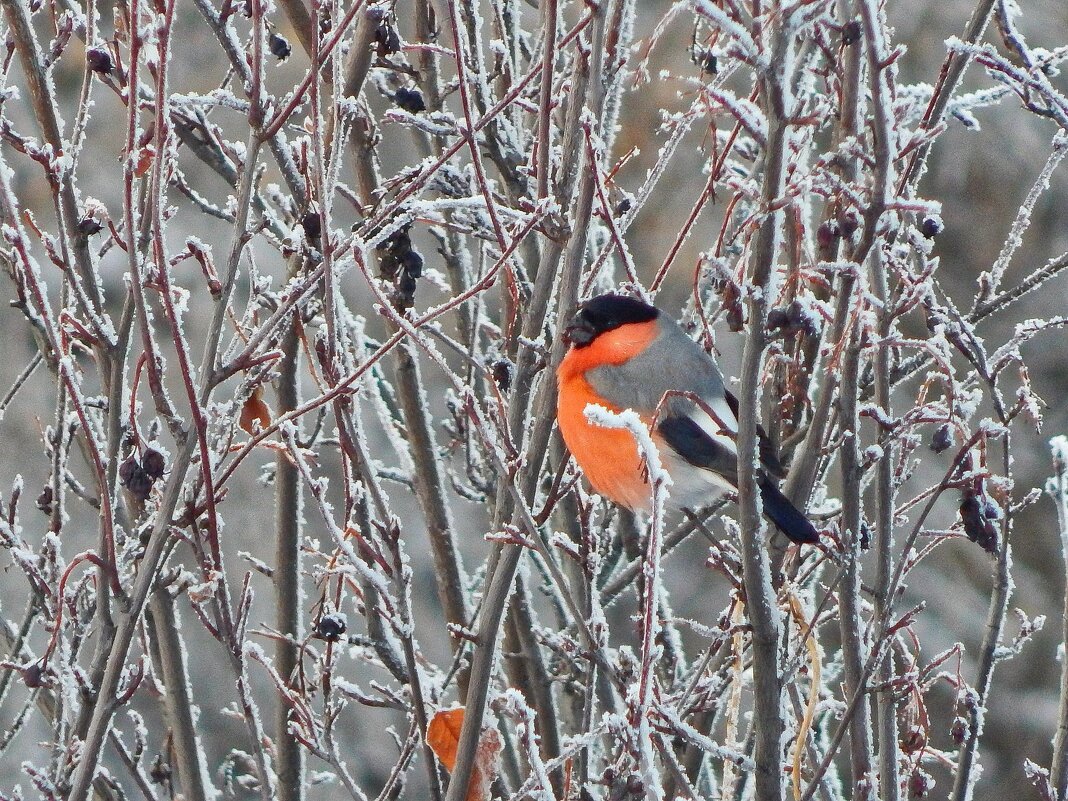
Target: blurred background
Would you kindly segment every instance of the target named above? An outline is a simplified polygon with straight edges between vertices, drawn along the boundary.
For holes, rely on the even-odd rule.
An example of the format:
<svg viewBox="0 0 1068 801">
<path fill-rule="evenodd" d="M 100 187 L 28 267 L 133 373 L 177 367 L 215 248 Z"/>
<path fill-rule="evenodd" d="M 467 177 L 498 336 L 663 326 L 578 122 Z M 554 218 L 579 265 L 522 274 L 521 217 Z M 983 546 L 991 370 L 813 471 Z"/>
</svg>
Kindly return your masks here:
<svg viewBox="0 0 1068 801">
<path fill-rule="evenodd" d="M 978 114 L 981 129 L 971 131 L 955 121 L 938 141 L 920 189 L 923 196 L 941 202 L 945 230 L 935 240 L 942 286 L 961 306 L 969 309 L 979 274 L 996 260 L 1018 207 L 1048 157 L 1054 125 L 1022 111 L 1012 96 Z M 1013 538 L 1015 590 L 1010 603 L 1029 616 L 1048 615 L 1048 624 L 1018 657 L 999 666 L 982 748 L 983 771 L 975 796 L 982 801 L 1018 797 L 1031 792 L 1023 773 L 1024 758 L 1048 764 L 1057 711 L 1064 571 L 1052 502 L 1045 497 L 1019 516 Z M 965 647 L 964 673 L 969 679 L 985 621 L 993 563 L 987 554 L 962 539 L 942 546 L 914 575 L 903 609 L 923 599 L 928 605 L 919 625 L 927 658 L 960 641 Z M 660 127 L 665 113 L 689 107 L 688 81 L 698 72 L 689 56 L 693 19 L 684 13 L 666 29 L 652 52 L 649 86 L 625 96 L 615 157 L 637 149 L 615 180 L 626 190 L 638 189 L 666 137 Z M 0 420 L 0 496 L 7 498 L 17 474 L 25 484 L 22 512 L 23 536 L 38 544 L 47 522 L 31 505 L 49 475 L 41 444 L 42 427 L 51 424 L 54 388 L 47 371 L 38 369 Z M 643 278 L 649 279 L 664 259 L 703 185 L 708 133 L 697 125 L 626 238 Z M 1021 425 L 1014 433 L 1019 496 L 1043 483 L 1052 470 L 1047 438 L 1068 431 L 1068 336 L 1057 330 L 1040 336 L 1024 348 L 1035 392 L 1047 402 L 1041 432 Z M 945 39 L 960 34 L 973 6 L 962 0 L 890 0 L 888 18 L 907 54 L 899 61 L 902 83 L 932 83 L 945 54 Z M 224 712 L 234 692 L 218 646 L 188 612 L 185 630 L 205 738 L 212 754 L 221 754 L 247 734 L 242 723 Z M 99 198 L 116 218 L 121 208 L 120 157 L 126 114 L 111 92 L 97 91 L 88 133 L 90 146 L 78 171 L 81 193 Z M 1037 207 L 1032 224 L 1006 278 L 1007 287 L 1068 249 L 1068 166 L 1061 165 Z M 180 4 L 171 84 L 177 92 L 208 92 L 217 87 L 228 65 L 192 4 Z M 223 513 L 229 554 L 242 551 L 270 560 L 271 491 L 258 484 L 255 470 L 247 466 L 233 485 Z M 391 496 L 403 516 L 416 576 L 417 621 L 423 650 L 436 662 L 446 658 L 448 647 L 433 586 L 429 553 L 420 543 L 420 516 L 411 496 L 398 487 Z M 666 561 L 675 612 L 696 618 L 724 604 L 724 585 L 703 565 L 705 549 L 691 542 Z M 348 732 L 350 764 L 373 784 L 393 763 L 388 727 L 405 732 L 392 712 L 362 710 L 360 729 Z M 11 284 L 0 281 L 0 396 L 33 357 L 34 344 L 21 314 L 9 306 Z M 688 298 L 693 266 L 718 233 L 722 209 L 710 204 L 678 256 L 674 275 L 657 302 L 679 313 Z M 1001 344 L 1020 320 L 1068 313 L 1068 276 L 1061 276 L 1024 299 L 1007 317 L 984 322 L 978 330 L 990 343 Z M 1068 40 L 1068 5 L 1061 0 L 1027 2 L 1019 24 L 1032 46 L 1054 48 Z M 32 722 L 0 756 L 0 792 L 24 780 L 18 767 L 25 759 L 45 763 L 47 730 Z M 454 496 L 454 514 L 468 571 L 476 573 L 487 554 L 485 510 Z M 170 201 L 185 210 L 167 232 L 175 242 L 194 234 L 224 253 L 231 233 L 226 225 L 189 211 L 187 201 L 173 192 Z M 9 619 L 20 619 L 26 602 L 25 579 L 0 553 L 0 612 Z M 53 72 L 64 109 L 74 109 L 83 74 L 80 45 L 73 45 Z M 15 191 L 26 208 L 51 221 L 49 192 L 35 171 L 16 172 Z M 407 131 L 383 125 L 384 172 L 413 161 Z M 218 178 L 186 155 L 181 163 L 200 191 L 220 202 L 228 195 Z M 294 45 L 295 57 L 271 68 L 271 90 L 280 93 L 303 75 L 306 60 Z M 719 327 L 716 342 L 726 374 L 734 374 L 743 338 Z M 108 291 L 118 296 L 126 268 L 124 256 L 115 248 L 102 264 Z M 638 36 L 646 36 L 670 3 L 639 1 Z M 934 733 L 936 745 L 947 747 L 954 695 L 946 688 L 933 710 L 948 726 Z M 77 503 L 70 510 L 86 529 L 85 543 L 71 544 L 69 556 L 94 542 L 95 522 Z M 344 290 L 353 308 L 372 316 L 357 275 Z M 271 621 L 269 582 L 254 574 L 262 621 Z M 939 506 L 932 527 L 949 528 L 957 514 L 951 499 Z M 982 69 L 971 66 L 963 86 L 968 91 L 992 85 Z M 260 269 L 277 277 L 283 272 L 276 254 L 260 250 Z M 14 691 L 0 710 L 5 727 L 26 698 Z M 9 103 L 4 108 L 22 130 L 34 131 L 22 105 Z M 306 511 L 308 536 L 324 536 L 316 511 Z M 240 143 L 246 137 L 240 126 L 220 116 L 216 120 Z M 430 398 L 438 420 L 447 417 L 441 392 Z M 313 793 L 316 798 L 342 797 L 340 788 L 324 786 Z M 154 703 L 137 704 L 150 723 L 159 721 Z M 936 772 L 935 797 L 944 797 L 949 783 Z M 272 695 L 263 674 L 254 677 L 264 699 Z M 439 298 L 428 288 L 416 300 L 422 307 Z M 384 108 L 387 103 L 369 86 L 373 107 Z M 231 556 L 230 570 L 237 576 L 247 567 Z M 194 295 L 191 314 L 207 314 Z M 628 610 L 625 602 L 616 611 L 621 620 Z M 422 252 L 436 252 L 428 238 Z M 928 459 L 932 470 L 948 466 Z M 638 37 L 636 50 L 649 43 Z"/>
</svg>

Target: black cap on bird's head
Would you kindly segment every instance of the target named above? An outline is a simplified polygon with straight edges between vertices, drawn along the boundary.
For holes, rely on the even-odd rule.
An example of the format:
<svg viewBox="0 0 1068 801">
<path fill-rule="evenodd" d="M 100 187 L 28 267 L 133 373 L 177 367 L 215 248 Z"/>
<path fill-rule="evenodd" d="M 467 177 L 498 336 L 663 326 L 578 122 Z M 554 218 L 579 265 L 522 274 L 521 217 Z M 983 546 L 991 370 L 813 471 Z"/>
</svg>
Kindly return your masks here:
<svg viewBox="0 0 1068 801">
<path fill-rule="evenodd" d="M 614 294 L 604 294 L 591 299 L 580 305 L 576 313 L 564 330 L 563 337 L 565 342 L 577 348 L 585 347 L 594 341 L 599 335 L 628 324 L 648 322 L 657 318 L 659 314 L 658 309 L 638 299 Z"/>
</svg>

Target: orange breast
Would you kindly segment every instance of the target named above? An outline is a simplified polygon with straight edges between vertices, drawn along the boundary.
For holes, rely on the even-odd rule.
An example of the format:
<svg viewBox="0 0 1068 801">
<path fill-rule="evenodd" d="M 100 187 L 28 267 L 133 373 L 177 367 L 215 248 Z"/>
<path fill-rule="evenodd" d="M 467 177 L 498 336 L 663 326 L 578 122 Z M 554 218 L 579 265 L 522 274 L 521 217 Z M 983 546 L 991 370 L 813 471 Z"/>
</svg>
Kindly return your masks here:
<svg viewBox="0 0 1068 801">
<path fill-rule="evenodd" d="M 643 323 L 628 324 L 601 334 L 587 347 L 570 349 L 558 368 L 558 422 L 564 441 L 595 490 L 614 502 L 636 511 L 648 509 L 651 504 L 651 488 L 646 479 L 645 466 L 634 437 L 625 429 L 606 428 L 588 422 L 583 412 L 589 403 L 598 404 L 617 414 L 623 410 L 595 393 L 585 377 L 586 371 L 602 366 L 622 364 L 642 352 L 657 338 L 659 328 L 656 320 Z"/>
<path fill-rule="evenodd" d="M 601 427 L 593 424 L 585 419 L 584 410 L 589 403 L 599 404 L 618 414 L 622 410 L 606 402 L 595 394 L 582 374 L 565 377 L 559 384 L 558 407 L 558 421 L 563 439 L 595 490 L 614 502 L 636 511 L 647 509 L 651 502 L 651 489 L 645 477 L 644 465 L 636 441 L 627 430 Z"/>
</svg>

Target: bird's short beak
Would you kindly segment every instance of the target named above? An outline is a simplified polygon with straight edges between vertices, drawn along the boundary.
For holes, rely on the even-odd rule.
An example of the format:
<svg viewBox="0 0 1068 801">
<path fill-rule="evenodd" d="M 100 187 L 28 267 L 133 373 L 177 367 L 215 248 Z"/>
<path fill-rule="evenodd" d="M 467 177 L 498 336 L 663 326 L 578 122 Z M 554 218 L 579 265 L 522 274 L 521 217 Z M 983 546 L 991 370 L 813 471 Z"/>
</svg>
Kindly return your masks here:
<svg viewBox="0 0 1068 801">
<path fill-rule="evenodd" d="M 588 323 L 586 323 L 580 315 L 576 315 L 568 325 L 564 328 L 563 335 L 564 342 L 573 346 L 581 347 L 590 343 L 594 337 L 594 333 Z"/>
</svg>

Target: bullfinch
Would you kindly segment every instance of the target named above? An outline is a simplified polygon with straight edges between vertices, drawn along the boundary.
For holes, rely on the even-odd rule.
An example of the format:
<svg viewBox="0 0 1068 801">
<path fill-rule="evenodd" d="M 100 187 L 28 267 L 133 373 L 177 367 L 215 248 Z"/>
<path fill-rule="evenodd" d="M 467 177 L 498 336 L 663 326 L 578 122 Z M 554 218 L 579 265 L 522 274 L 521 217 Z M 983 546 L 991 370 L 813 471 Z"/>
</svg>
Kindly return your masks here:
<svg viewBox="0 0 1068 801">
<path fill-rule="evenodd" d="M 716 364 L 680 327 L 653 306 L 630 297 L 606 293 L 583 303 L 562 334 L 569 347 L 558 369 L 558 423 L 564 441 L 596 492 L 633 511 L 649 510 L 652 492 L 636 441 L 627 429 L 603 427 L 586 419 L 585 408 L 596 403 L 616 413 L 630 408 L 648 425 L 662 463 L 671 478 L 669 505 L 696 510 L 708 505 L 720 492 L 737 488 L 737 400 L 726 388 Z M 759 432 L 760 469 L 757 478 L 764 514 L 794 543 L 816 543 L 820 537 L 810 521 L 779 491 L 775 482 L 784 472 L 764 431 Z"/>
</svg>

